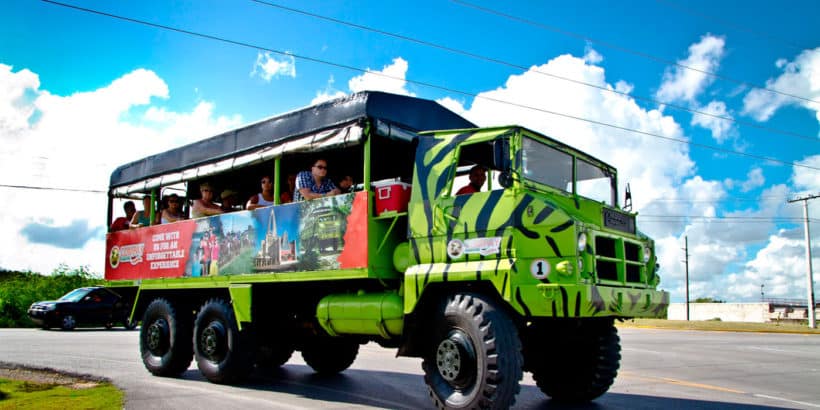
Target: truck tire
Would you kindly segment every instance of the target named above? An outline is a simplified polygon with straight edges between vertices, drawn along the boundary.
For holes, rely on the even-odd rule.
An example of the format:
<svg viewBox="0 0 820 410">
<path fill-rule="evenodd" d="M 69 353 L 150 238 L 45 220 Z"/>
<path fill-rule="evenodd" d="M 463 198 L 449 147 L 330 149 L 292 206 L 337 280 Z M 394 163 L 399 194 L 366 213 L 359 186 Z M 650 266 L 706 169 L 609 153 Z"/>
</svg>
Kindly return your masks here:
<svg viewBox="0 0 820 410">
<path fill-rule="evenodd" d="M 204 303 L 196 318 L 194 329 L 194 349 L 197 365 L 201 373 L 211 382 L 223 384 L 229 384 L 237 382 L 249 374 L 252 364 L 253 347 L 248 332 L 240 332 L 237 325 L 232 307 L 226 302 L 220 299 L 211 299 Z"/>
<path fill-rule="evenodd" d="M 257 347 L 256 366 L 262 369 L 276 369 L 288 362 L 292 355 L 295 349 L 291 343 L 284 341 L 276 341 Z"/>
<path fill-rule="evenodd" d="M 193 357 L 193 352 L 191 340 L 192 331 L 191 314 L 186 314 L 184 310 L 177 311 L 171 303 L 167 300 L 160 298 L 152 301 L 145 310 L 140 331 L 140 349 L 144 365 L 153 375 L 168 377 L 176 377 L 188 369 Z"/>
<path fill-rule="evenodd" d="M 440 409 L 507 408 L 512 406 L 519 391 L 522 372 L 521 342 L 515 325 L 506 314 L 479 294 L 457 294 L 449 297 L 436 317 L 440 319 L 433 329 L 433 338 L 422 363 L 429 392 L 436 407 Z"/>
<path fill-rule="evenodd" d="M 359 350 L 359 343 L 355 339 L 327 337 L 317 337 L 307 341 L 302 350 L 302 356 L 306 363 L 316 372 L 323 375 L 329 375 L 341 372 L 348 368 L 354 362 Z"/>
<path fill-rule="evenodd" d="M 545 334 L 546 328 L 539 329 L 536 339 L 545 342 L 539 345 L 543 352 L 556 352 L 556 354 L 539 355 L 540 359 L 533 359 L 531 365 L 534 380 L 541 391 L 556 401 L 570 403 L 581 403 L 590 401 L 606 393 L 616 378 L 620 360 L 620 340 L 612 319 L 601 320 L 589 319 L 573 330 L 562 329 L 562 331 Z"/>
</svg>

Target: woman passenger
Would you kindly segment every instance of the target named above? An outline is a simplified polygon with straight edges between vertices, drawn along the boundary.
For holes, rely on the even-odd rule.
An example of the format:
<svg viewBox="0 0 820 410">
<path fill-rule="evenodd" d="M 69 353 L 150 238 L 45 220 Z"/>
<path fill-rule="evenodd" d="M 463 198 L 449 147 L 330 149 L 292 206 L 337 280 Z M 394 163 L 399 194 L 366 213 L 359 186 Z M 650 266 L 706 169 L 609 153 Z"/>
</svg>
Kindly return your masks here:
<svg viewBox="0 0 820 410">
<path fill-rule="evenodd" d="M 166 196 L 167 208 L 162 211 L 160 221 L 163 224 L 174 222 L 186 219 L 185 215 L 181 212 L 181 200 L 177 194 L 172 193 Z"/>
<path fill-rule="evenodd" d="M 151 225 L 150 211 L 151 207 L 151 195 L 147 195 L 142 198 L 143 206 L 143 210 L 136 212 L 133 216 L 130 225 L 131 228 L 137 228 Z"/>
</svg>

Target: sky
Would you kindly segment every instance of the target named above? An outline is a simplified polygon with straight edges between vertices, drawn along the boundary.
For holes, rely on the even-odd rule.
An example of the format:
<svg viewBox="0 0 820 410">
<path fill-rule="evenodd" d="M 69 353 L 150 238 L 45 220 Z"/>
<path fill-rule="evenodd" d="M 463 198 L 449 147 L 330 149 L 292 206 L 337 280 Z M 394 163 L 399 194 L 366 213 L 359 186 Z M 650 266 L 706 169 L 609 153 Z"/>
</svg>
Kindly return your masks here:
<svg viewBox="0 0 820 410">
<path fill-rule="evenodd" d="M 688 238 L 690 298 L 708 297 L 733 302 L 753 302 L 762 298 L 807 298 L 807 276 L 802 202 L 788 203 L 789 199 L 820 194 L 820 25 L 816 24 L 820 3 L 808 0 L 775 3 L 755 0 L 657 0 L 561 2 L 464 0 L 407 2 L 252 0 L 154 2 L 150 1 L 64 0 L 81 10 L 47 2 L 0 0 L 0 195 L 0 268 L 48 273 L 63 264 L 103 274 L 108 179 L 117 166 L 271 116 L 362 90 L 378 90 L 435 100 L 481 126 L 522 125 L 556 138 L 614 165 L 619 171 L 619 191 L 630 185 L 639 229 L 656 240 L 662 288 L 672 293 L 672 302 L 685 301 L 685 242 Z M 820 198 L 809 202 L 814 267 L 820 266 Z"/>
</svg>

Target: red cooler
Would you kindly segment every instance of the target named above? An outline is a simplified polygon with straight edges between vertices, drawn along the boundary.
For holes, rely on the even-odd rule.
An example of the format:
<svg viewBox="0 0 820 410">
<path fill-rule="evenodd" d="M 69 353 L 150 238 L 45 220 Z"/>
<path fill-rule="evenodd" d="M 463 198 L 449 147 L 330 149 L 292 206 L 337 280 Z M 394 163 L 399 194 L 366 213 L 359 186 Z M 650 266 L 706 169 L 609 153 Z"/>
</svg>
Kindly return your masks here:
<svg viewBox="0 0 820 410">
<path fill-rule="evenodd" d="M 378 181 L 371 183 L 375 191 L 375 196 L 376 214 L 381 215 L 387 213 L 398 213 L 407 211 L 410 198 L 411 185 L 403 182 L 392 180 Z"/>
</svg>

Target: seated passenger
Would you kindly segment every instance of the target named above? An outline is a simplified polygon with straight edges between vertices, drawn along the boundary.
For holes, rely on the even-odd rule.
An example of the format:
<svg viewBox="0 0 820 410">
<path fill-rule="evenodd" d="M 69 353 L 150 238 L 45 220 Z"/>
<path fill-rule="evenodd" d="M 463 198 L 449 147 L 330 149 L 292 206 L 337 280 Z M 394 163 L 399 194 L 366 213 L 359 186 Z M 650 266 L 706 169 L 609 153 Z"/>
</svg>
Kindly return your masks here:
<svg viewBox="0 0 820 410">
<path fill-rule="evenodd" d="M 323 159 L 317 159 L 312 167 L 310 171 L 302 171 L 297 175 L 296 182 L 296 188 L 294 192 L 294 201 L 300 201 L 308 199 L 314 199 L 329 196 L 336 195 L 341 192 L 327 176 L 327 162 Z"/>
<path fill-rule="evenodd" d="M 246 208 L 247 210 L 251 210 L 263 207 L 274 205 L 273 184 L 272 178 L 266 175 L 261 178 L 261 193 L 255 194 L 247 201 Z"/>
<path fill-rule="evenodd" d="M 220 196 L 221 200 L 221 209 L 224 213 L 233 212 L 237 210 L 237 194 L 234 190 L 227 189 L 222 192 Z"/>
<path fill-rule="evenodd" d="M 131 220 L 136 212 L 135 205 L 133 201 L 127 201 L 122 205 L 126 216 L 116 218 L 110 227 L 109 231 L 111 232 L 129 229 Z"/>
<path fill-rule="evenodd" d="M 482 191 L 480 190 L 484 184 L 486 180 L 486 168 L 480 165 L 476 165 L 470 169 L 469 176 L 470 183 L 463 187 L 456 192 L 456 195 L 469 194 Z"/>
<path fill-rule="evenodd" d="M 167 208 L 162 211 L 160 215 L 160 223 L 165 224 L 182 220 L 186 219 L 186 217 L 183 213 L 181 209 L 181 200 L 177 194 L 172 193 L 166 196 Z"/>
<path fill-rule="evenodd" d="M 133 228 L 137 228 L 151 225 L 150 211 L 151 207 L 151 195 L 147 195 L 142 198 L 143 204 L 143 210 L 135 212 L 131 220 L 130 227 Z"/>
<path fill-rule="evenodd" d="M 338 186 L 342 194 L 343 193 L 348 193 L 353 192 L 353 180 L 352 176 L 348 175 L 346 175 L 339 181 L 339 185 Z"/>
<path fill-rule="evenodd" d="M 213 198 L 213 190 L 210 184 L 205 182 L 200 185 L 201 198 L 193 201 L 193 204 L 191 210 L 191 218 L 197 218 L 214 215 L 222 214 L 223 212 L 219 206 L 212 202 Z"/>
<path fill-rule="evenodd" d="M 293 202 L 293 192 L 295 191 L 296 181 L 296 174 L 288 174 L 287 179 L 287 189 L 283 191 L 280 195 L 280 203 L 283 204 Z"/>
</svg>

